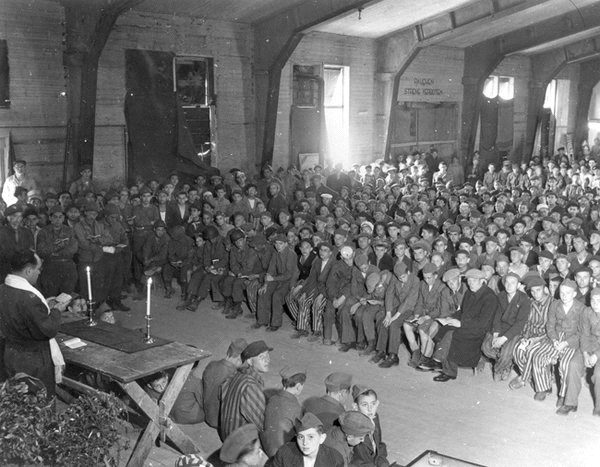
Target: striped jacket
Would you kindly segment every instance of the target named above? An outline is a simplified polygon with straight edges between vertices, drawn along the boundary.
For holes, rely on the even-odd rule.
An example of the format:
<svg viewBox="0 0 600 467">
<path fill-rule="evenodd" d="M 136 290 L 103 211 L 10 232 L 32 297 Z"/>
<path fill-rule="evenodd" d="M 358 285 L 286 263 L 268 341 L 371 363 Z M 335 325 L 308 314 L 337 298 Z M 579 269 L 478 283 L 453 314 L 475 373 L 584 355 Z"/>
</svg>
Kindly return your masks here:
<svg viewBox="0 0 600 467">
<path fill-rule="evenodd" d="M 238 428 L 246 424 L 253 423 L 258 429 L 260 433 L 263 430 L 266 401 L 263 391 L 264 385 L 263 379 L 257 371 L 251 366 L 243 364 L 232 377 L 224 382 L 221 387 L 221 404 L 219 429 L 219 433 L 221 440 L 225 440 L 229 434 Z"/>
</svg>

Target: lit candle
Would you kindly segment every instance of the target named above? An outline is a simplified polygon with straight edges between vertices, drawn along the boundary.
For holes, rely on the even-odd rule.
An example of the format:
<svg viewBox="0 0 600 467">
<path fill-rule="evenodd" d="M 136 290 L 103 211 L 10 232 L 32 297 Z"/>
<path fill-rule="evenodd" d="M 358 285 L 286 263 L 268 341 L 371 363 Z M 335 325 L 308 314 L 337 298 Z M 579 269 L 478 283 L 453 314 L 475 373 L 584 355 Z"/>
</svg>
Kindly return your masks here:
<svg viewBox="0 0 600 467">
<path fill-rule="evenodd" d="M 147 283 L 147 302 L 146 313 L 147 317 L 150 317 L 151 301 L 151 292 L 152 278 L 148 278 Z"/>
<path fill-rule="evenodd" d="M 90 266 L 87 266 L 86 268 L 87 280 L 88 294 L 88 298 L 91 303 L 92 300 L 92 294 L 91 275 L 91 270 Z"/>
</svg>

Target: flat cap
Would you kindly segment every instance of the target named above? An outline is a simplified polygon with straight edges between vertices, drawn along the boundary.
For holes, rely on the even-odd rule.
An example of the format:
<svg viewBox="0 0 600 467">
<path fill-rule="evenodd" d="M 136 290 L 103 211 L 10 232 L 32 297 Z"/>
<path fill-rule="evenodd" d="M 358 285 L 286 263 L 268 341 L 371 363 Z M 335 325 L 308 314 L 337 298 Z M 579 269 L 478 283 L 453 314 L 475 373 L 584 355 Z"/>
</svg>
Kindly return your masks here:
<svg viewBox="0 0 600 467">
<path fill-rule="evenodd" d="M 139 191 L 140 195 L 148 194 L 152 194 L 152 192 L 148 187 L 144 187 Z"/>
<path fill-rule="evenodd" d="M 340 235 L 346 237 L 348 236 L 348 231 L 340 228 L 339 228 L 334 231 L 334 235 Z"/>
<path fill-rule="evenodd" d="M 257 356 L 265 352 L 271 351 L 274 349 L 267 346 L 267 344 L 262 340 L 256 341 L 249 344 L 246 347 L 242 352 L 241 357 L 244 362 L 249 359 Z"/>
<path fill-rule="evenodd" d="M 58 205 L 51 207 L 48 211 L 48 213 L 50 216 L 56 213 L 59 213 L 64 214 L 62 206 Z"/>
<path fill-rule="evenodd" d="M 221 448 L 219 457 L 223 462 L 230 463 L 235 463 L 242 452 L 243 452 L 251 445 L 258 440 L 258 430 L 255 424 L 247 424 L 238 428 L 227 437 Z"/>
<path fill-rule="evenodd" d="M 301 419 L 296 419 L 295 426 L 294 426 L 296 433 L 300 433 L 309 429 L 323 427 L 323 422 L 314 414 L 310 412 L 306 412 Z"/>
<path fill-rule="evenodd" d="M 431 252 L 431 245 L 427 242 L 423 240 L 418 240 L 420 241 L 415 242 L 412 247 L 412 250 L 422 249 L 428 252 Z"/>
<path fill-rule="evenodd" d="M 357 436 L 364 436 L 374 431 L 375 427 L 370 418 L 358 411 L 349 411 L 340 415 L 338 419 L 342 430 L 346 435 Z"/>
<path fill-rule="evenodd" d="M 399 276 L 404 274 L 407 272 L 408 268 L 404 261 L 400 260 L 398 260 L 394 266 L 394 267 L 393 271 L 396 276 Z"/>
<path fill-rule="evenodd" d="M 287 243 L 287 239 L 285 235 L 281 234 L 276 234 L 273 238 L 273 243 L 278 242 L 280 242 Z"/>
<path fill-rule="evenodd" d="M 473 268 L 474 269 L 470 269 L 466 272 L 465 277 L 468 279 L 485 279 L 485 274 L 481 270 Z"/>
<path fill-rule="evenodd" d="M 550 251 L 546 250 L 543 251 L 538 254 L 538 258 L 545 258 L 550 260 L 554 260 L 554 256 Z"/>
<path fill-rule="evenodd" d="M 353 385 L 352 388 L 352 399 L 355 401 L 361 395 L 370 390 L 371 389 L 367 386 L 363 385 Z"/>
<path fill-rule="evenodd" d="M 113 204 L 110 204 L 105 208 L 104 213 L 106 216 L 113 215 L 120 215 L 121 213 L 119 207 Z"/>
<path fill-rule="evenodd" d="M 231 242 L 234 243 L 240 239 L 243 238 L 245 238 L 245 234 L 242 230 L 238 229 L 234 229 L 231 233 L 230 236 Z"/>
<path fill-rule="evenodd" d="M 578 290 L 577 284 L 573 280 L 569 279 L 565 279 L 560 285 L 560 287 L 569 287 L 576 291 Z"/>
<path fill-rule="evenodd" d="M 368 264 L 368 258 L 366 254 L 362 253 L 360 253 L 354 258 L 354 262 L 357 267 L 360 267 L 364 265 Z"/>
<path fill-rule="evenodd" d="M 366 288 L 368 293 L 372 293 L 377 285 L 381 279 L 381 277 L 379 273 L 373 273 L 369 274 L 366 279 Z"/>
<path fill-rule="evenodd" d="M 546 283 L 542 277 L 538 274 L 533 274 L 528 276 L 528 275 L 524 276 L 523 280 L 522 280 L 526 287 L 530 289 L 534 287 L 542 286 L 546 286 Z"/>
<path fill-rule="evenodd" d="M 438 272 L 438 268 L 433 263 L 429 262 L 428 262 L 423 266 L 422 271 L 422 273 L 425 274 L 437 273 Z"/>
<path fill-rule="evenodd" d="M 444 283 L 457 278 L 460 277 L 460 270 L 456 268 L 453 268 L 448 270 L 443 274 L 442 279 Z"/>
<path fill-rule="evenodd" d="M 5 216 L 9 216 L 17 213 L 21 213 L 24 211 L 19 206 L 15 205 L 11 205 L 5 209 L 4 214 Z"/>
<path fill-rule="evenodd" d="M 349 374 L 341 372 L 335 372 L 328 375 L 325 380 L 325 386 L 328 391 L 338 391 L 346 389 L 350 389 L 352 384 L 352 376 Z"/>
<path fill-rule="evenodd" d="M 296 366 L 290 365 L 288 365 L 281 369 L 279 373 L 282 379 L 286 380 L 298 374 L 302 374 L 306 375 L 307 372 L 305 368 L 301 368 Z"/>
<path fill-rule="evenodd" d="M 99 209 L 97 203 L 94 201 L 89 201 L 84 204 L 83 209 L 84 212 L 90 211 L 94 211 L 99 212 Z"/>
<path fill-rule="evenodd" d="M 525 252 L 523 248 L 516 246 L 510 248 L 510 252 L 516 251 L 520 253 L 521 255 L 525 255 Z"/>
<path fill-rule="evenodd" d="M 496 259 L 496 264 L 500 263 L 501 262 L 510 263 L 509 259 L 504 255 L 499 255 Z"/>
</svg>

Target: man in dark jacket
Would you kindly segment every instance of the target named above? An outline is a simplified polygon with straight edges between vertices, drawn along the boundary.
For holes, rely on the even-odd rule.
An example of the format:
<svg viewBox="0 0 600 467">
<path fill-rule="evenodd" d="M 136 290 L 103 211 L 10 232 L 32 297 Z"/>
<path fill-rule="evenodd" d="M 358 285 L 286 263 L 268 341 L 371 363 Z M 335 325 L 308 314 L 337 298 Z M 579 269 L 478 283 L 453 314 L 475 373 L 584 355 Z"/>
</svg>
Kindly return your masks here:
<svg viewBox="0 0 600 467">
<path fill-rule="evenodd" d="M 325 378 L 326 394 L 320 397 L 311 397 L 304 401 L 303 407 L 305 413 L 309 412 L 314 414 L 323 422 L 323 426 L 326 431 L 331 428 L 336 419 L 345 411 L 344 403 L 350 393 L 352 382 L 352 376 L 348 374 L 339 372 L 333 372 Z"/>
<path fill-rule="evenodd" d="M 530 298 L 523 292 L 518 290 L 520 279 L 517 274 L 510 272 L 503 278 L 504 290 L 498 294 L 500 307 L 494 318 L 491 331 L 487 334 L 482 346 L 482 353 L 494 361 L 494 376 L 502 381 L 507 380 L 511 370 L 513 350 L 529 317 L 531 307 Z"/>
<path fill-rule="evenodd" d="M 470 269 L 465 275 L 469 289 L 465 294 L 461 308 L 453 317 L 438 320 L 443 325 L 449 325 L 455 327 L 447 357 L 442 359 L 442 373 L 435 377 L 433 381 L 444 382 L 456 379 L 458 366 L 476 367 L 481 356 L 481 346 L 486 334 L 490 330 L 495 314 L 499 308 L 499 302 L 496 295 L 485 283 L 485 274 L 479 269 Z"/>
</svg>

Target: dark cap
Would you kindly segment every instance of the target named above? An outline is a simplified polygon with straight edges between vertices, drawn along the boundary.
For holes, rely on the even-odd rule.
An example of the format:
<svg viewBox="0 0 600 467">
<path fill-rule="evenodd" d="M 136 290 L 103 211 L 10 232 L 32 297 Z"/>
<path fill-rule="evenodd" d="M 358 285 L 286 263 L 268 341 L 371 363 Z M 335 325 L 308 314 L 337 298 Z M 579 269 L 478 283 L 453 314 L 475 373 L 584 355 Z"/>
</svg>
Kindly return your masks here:
<svg viewBox="0 0 600 467">
<path fill-rule="evenodd" d="M 87 201 L 83 207 L 83 211 L 85 212 L 90 211 L 94 211 L 99 212 L 99 209 L 97 203 L 94 201 Z"/>
<path fill-rule="evenodd" d="M 415 242 L 413 246 L 412 247 L 413 250 L 422 249 L 430 253 L 431 251 L 431 245 L 427 242 L 423 240 L 418 240 L 420 241 Z"/>
<path fill-rule="evenodd" d="M 253 424 L 247 424 L 238 428 L 227 436 L 220 450 L 220 460 L 229 464 L 237 462 L 239 457 L 242 452 L 246 451 L 248 447 L 259 439 L 257 426 Z"/>
<path fill-rule="evenodd" d="M 333 392 L 351 388 L 352 381 L 352 377 L 350 374 L 339 372 L 334 372 L 327 376 L 325 380 L 325 384 L 327 391 Z"/>
<path fill-rule="evenodd" d="M 294 426 L 296 433 L 300 433 L 309 429 L 323 427 L 323 422 L 314 414 L 310 412 L 306 412 L 302 418 L 296 419 L 295 426 Z"/>
<path fill-rule="evenodd" d="M 544 258 L 548 259 L 552 261 L 554 260 L 554 255 L 549 251 L 545 250 L 541 252 L 540 252 L 538 256 L 538 258 Z"/>
<path fill-rule="evenodd" d="M 238 229 L 234 229 L 231 233 L 230 236 L 231 242 L 234 243 L 238 241 L 239 239 L 244 238 L 245 238 L 245 234 L 242 230 Z"/>
<path fill-rule="evenodd" d="M 422 271 L 422 273 L 425 274 L 437 273 L 438 272 L 438 268 L 433 263 L 429 262 L 428 262 L 423 266 Z"/>
<path fill-rule="evenodd" d="M 367 386 L 363 385 L 353 385 L 352 388 L 352 399 L 355 401 L 361 395 L 370 390 L 371 389 Z"/>
<path fill-rule="evenodd" d="M 301 368 L 293 365 L 288 365 L 281 369 L 280 373 L 279 374 L 283 380 L 286 380 L 291 378 L 296 375 L 301 374 L 307 375 L 306 374 L 307 372 L 305 368 Z"/>
<path fill-rule="evenodd" d="M 280 242 L 287 243 L 287 239 L 285 235 L 281 234 L 276 234 L 273 238 L 273 243 L 278 242 Z"/>
<path fill-rule="evenodd" d="M 370 418 L 358 411 L 349 411 L 340 415 L 338 419 L 342 430 L 346 435 L 357 436 L 364 436 L 374 431 L 375 427 Z"/>
<path fill-rule="evenodd" d="M 576 282 L 570 279 L 566 279 L 559 285 L 562 287 L 569 287 L 573 289 L 575 291 L 579 290 L 578 289 Z"/>
<path fill-rule="evenodd" d="M 265 352 L 271 351 L 274 349 L 269 347 L 264 341 L 260 340 L 261 341 L 256 341 L 248 344 L 244 350 L 241 354 L 242 361 L 246 361 L 250 358 L 255 357 Z"/>
<path fill-rule="evenodd" d="M 58 205 L 51 207 L 48 211 L 48 215 L 50 215 L 50 216 L 58 212 L 62 214 L 64 214 L 63 209 L 60 205 Z"/>
</svg>

